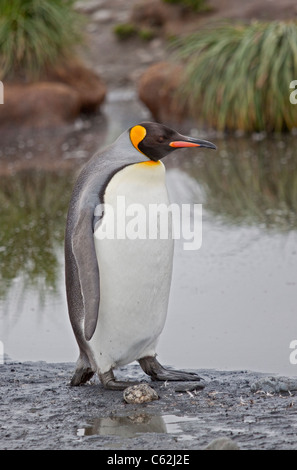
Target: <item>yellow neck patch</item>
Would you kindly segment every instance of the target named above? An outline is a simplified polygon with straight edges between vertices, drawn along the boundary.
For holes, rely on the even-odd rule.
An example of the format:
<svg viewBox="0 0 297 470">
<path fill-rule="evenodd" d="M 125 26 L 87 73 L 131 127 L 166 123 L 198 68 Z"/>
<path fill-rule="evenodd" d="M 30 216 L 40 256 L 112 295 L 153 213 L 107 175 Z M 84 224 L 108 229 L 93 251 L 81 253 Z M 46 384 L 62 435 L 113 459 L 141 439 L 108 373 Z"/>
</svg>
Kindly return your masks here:
<svg viewBox="0 0 297 470">
<path fill-rule="evenodd" d="M 139 125 L 135 125 L 130 131 L 130 138 L 133 145 L 136 149 L 142 153 L 139 149 L 138 147 L 139 143 L 143 140 L 146 135 L 146 130 L 143 126 Z"/>
<path fill-rule="evenodd" d="M 161 165 L 161 164 L 160 160 L 156 161 L 155 161 L 149 160 L 151 161 L 147 161 L 139 163 L 139 165 L 145 165 L 149 166 L 154 165 Z"/>
</svg>

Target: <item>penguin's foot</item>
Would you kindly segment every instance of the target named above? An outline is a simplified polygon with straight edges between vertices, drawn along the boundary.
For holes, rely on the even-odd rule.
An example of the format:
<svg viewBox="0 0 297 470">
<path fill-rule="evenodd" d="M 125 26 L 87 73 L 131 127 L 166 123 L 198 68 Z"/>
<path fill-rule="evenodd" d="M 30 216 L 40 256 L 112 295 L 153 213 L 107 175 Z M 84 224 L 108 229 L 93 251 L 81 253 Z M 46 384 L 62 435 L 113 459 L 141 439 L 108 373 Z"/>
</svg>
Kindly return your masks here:
<svg viewBox="0 0 297 470">
<path fill-rule="evenodd" d="M 109 370 L 109 371 L 102 374 L 98 373 L 101 383 L 103 384 L 104 388 L 111 390 L 123 390 L 130 386 L 131 386 L 135 385 L 140 383 L 139 382 L 125 381 L 119 381 L 115 379 L 114 375 L 112 370 Z"/>
<path fill-rule="evenodd" d="M 94 374 L 94 372 L 91 368 L 87 367 L 88 368 L 81 367 L 76 369 L 74 374 L 70 382 L 70 385 L 73 386 L 78 386 L 83 384 L 90 380 Z"/>
<path fill-rule="evenodd" d="M 150 376 L 152 380 L 157 381 L 182 381 L 186 382 L 191 381 L 203 381 L 200 376 L 195 373 L 183 371 L 167 369 L 162 366 L 157 360 L 156 358 L 151 356 L 147 356 L 139 360 L 138 361 L 141 367 L 146 374 Z M 201 388 L 205 387 L 201 383 Z"/>
</svg>

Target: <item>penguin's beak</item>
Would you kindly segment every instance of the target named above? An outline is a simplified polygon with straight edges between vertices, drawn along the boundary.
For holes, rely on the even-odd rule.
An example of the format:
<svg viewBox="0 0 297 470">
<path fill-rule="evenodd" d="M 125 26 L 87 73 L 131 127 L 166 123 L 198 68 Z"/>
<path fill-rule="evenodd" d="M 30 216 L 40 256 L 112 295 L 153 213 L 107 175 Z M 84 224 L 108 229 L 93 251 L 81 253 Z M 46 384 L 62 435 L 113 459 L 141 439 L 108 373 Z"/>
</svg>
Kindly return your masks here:
<svg viewBox="0 0 297 470">
<path fill-rule="evenodd" d="M 204 140 L 196 139 L 189 137 L 183 136 L 181 135 L 179 140 L 173 141 L 169 143 L 169 146 L 175 148 L 199 147 L 203 147 L 208 148 L 214 149 L 218 148 L 212 143 L 208 141 Z"/>
</svg>

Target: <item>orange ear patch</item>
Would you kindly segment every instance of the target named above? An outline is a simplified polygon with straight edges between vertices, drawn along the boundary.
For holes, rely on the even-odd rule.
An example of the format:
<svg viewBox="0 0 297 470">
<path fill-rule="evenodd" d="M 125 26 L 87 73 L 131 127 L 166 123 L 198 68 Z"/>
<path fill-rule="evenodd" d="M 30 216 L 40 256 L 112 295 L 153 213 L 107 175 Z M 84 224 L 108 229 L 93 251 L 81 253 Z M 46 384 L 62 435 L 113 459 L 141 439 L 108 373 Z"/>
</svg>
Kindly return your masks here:
<svg viewBox="0 0 297 470">
<path fill-rule="evenodd" d="M 143 140 L 146 135 L 146 130 L 143 126 L 139 125 L 135 125 L 130 131 L 130 138 L 133 145 L 138 151 L 140 151 L 138 147 L 139 143 Z"/>
</svg>

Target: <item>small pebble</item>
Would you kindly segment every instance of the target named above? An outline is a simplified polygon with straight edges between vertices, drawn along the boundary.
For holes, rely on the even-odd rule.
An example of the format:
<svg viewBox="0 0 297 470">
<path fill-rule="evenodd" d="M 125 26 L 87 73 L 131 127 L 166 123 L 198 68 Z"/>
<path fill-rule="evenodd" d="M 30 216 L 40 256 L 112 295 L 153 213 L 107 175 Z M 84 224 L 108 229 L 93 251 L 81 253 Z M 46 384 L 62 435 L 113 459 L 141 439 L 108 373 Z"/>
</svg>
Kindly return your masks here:
<svg viewBox="0 0 297 470">
<path fill-rule="evenodd" d="M 269 376 L 271 377 L 263 377 L 256 381 L 251 385 L 251 392 L 263 391 L 267 393 L 277 393 L 293 391 L 297 390 L 297 378 L 279 377 Z"/>
<path fill-rule="evenodd" d="M 112 21 L 113 17 L 112 16 L 112 12 L 108 10 L 103 9 L 96 12 L 92 15 L 92 20 L 95 22 L 102 23 L 106 23 Z"/>
<path fill-rule="evenodd" d="M 155 390 L 148 385 L 146 384 L 138 384 L 136 385 L 127 387 L 124 391 L 123 395 L 126 402 L 130 404 L 139 404 L 159 399 L 159 397 Z"/>
</svg>

